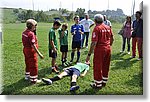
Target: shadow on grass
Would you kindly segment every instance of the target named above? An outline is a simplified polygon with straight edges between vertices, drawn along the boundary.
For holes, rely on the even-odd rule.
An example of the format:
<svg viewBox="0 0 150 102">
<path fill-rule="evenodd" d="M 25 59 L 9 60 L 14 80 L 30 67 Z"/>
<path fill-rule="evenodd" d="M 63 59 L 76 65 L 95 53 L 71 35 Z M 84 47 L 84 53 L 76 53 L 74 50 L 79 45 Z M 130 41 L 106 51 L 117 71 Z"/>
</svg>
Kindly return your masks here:
<svg viewBox="0 0 150 102">
<path fill-rule="evenodd" d="M 133 66 L 133 64 L 137 62 L 138 60 L 133 59 L 129 57 L 130 58 L 125 58 L 123 57 L 127 55 L 125 53 L 121 54 L 119 53 L 115 53 L 117 54 L 112 54 L 111 59 L 111 66 L 112 64 L 111 69 L 113 70 L 123 68 L 125 69 Z"/>
<path fill-rule="evenodd" d="M 7 86 L 5 85 L 4 84 L 4 89 L 2 93 L 2 95 L 11 95 L 16 94 L 14 93 L 22 89 L 31 85 L 33 85 L 27 81 L 26 82 L 24 78 L 23 78 L 21 79 L 15 83 L 12 84 Z"/>
<path fill-rule="evenodd" d="M 143 87 L 143 73 L 142 72 L 137 75 L 134 75 L 132 79 L 127 81 L 125 84 L 127 84 L 129 86 L 139 87 Z"/>
</svg>

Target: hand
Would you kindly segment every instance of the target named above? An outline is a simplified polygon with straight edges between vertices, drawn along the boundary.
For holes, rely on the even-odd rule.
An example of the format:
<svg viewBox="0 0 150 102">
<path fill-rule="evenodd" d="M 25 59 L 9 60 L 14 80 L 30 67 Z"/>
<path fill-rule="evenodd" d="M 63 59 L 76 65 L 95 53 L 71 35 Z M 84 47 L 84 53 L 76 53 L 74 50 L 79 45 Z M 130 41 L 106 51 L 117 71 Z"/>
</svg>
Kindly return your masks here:
<svg viewBox="0 0 150 102">
<path fill-rule="evenodd" d="M 82 77 L 86 76 L 84 74 L 80 74 L 81 78 Z"/>
<path fill-rule="evenodd" d="M 87 62 L 91 61 L 90 60 L 90 56 L 87 56 L 86 61 Z"/>
<path fill-rule="evenodd" d="M 41 53 L 40 55 L 40 58 L 43 59 L 44 59 L 44 57 Z"/>
<path fill-rule="evenodd" d="M 57 49 L 55 48 L 53 49 L 54 53 L 57 53 Z"/>
</svg>

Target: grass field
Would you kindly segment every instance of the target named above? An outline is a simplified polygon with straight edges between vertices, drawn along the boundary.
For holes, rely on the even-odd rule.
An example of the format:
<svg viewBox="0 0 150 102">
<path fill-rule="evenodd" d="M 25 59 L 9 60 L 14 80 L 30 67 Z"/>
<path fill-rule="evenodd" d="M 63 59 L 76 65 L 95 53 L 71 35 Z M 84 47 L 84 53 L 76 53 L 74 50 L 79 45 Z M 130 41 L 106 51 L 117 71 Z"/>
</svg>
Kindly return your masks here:
<svg viewBox="0 0 150 102">
<path fill-rule="evenodd" d="M 24 79 L 25 68 L 23 52 L 22 51 L 22 43 L 21 39 L 22 35 L 21 34 L 22 32 L 25 28 L 25 24 L 4 24 L 3 27 L 4 40 L 3 47 L 3 85 L 4 89 L 2 94 L 11 95 L 18 95 L 22 94 L 37 95 L 41 94 L 42 95 L 54 95 L 52 94 L 59 95 L 69 95 L 73 93 L 69 93 L 70 83 L 70 77 L 66 77 L 59 81 L 54 83 L 53 84 L 48 86 L 43 84 L 43 83 L 32 85 L 26 81 Z M 93 81 L 93 75 L 92 62 L 93 56 L 91 56 L 91 66 L 89 71 L 85 77 L 81 78 L 78 79 L 77 83 L 80 87 L 80 89 L 75 93 L 73 94 L 85 95 L 142 95 L 143 93 L 143 72 L 142 61 L 137 61 L 137 59 L 130 59 L 131 55 L 125 54 L 120 54 L 121 45 L 122 43 L 121 38 L 122 37 L 117 34 L 117 31 L 121 28 L 121 24 L 114 24 L 113 22 L 113 29 L 115 41 L 112 47 L 112 54 L 110 70 L 108 83 L 106 87 L 98 91 L 94 90 L 90 86 L 91 81 Z M 45 57 L 42 61 L 39 57 L 38 63 L 39 67 L 39 78 L 41 78 L 46 77 L 46 78 L 55 76 L 56 74 L 52 73 L 50 68 L 51 64 L 51 60 L 48 56 L 48 33 L 51 26 L 52 28 L 52 24 L 46 23 L 39 23 L 37 29 L 38 37 L 39 49 L 44 56 Z M 84 62 L 88 52 L 88 49 L 82 49 L 81 52 L 81 62 Z M 69 36 L 69 45 L 68 60 L 70 60 L 71 42 L 71 33 Z M 61 63 L 61 54 L 59 50 L 58 52 L 58 55 L 57 62 L 59 66 Z M 69 22 L 69 32 L 70 30 L 70 26 L 71 24 Z"/>
</svg>

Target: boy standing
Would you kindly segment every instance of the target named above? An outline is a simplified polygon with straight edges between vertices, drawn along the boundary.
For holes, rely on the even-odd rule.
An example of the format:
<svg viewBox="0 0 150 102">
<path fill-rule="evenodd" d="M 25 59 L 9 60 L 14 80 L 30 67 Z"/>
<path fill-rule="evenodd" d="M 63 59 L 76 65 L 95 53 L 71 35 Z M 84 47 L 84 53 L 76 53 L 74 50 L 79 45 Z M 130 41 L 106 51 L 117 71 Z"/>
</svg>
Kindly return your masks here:
<svg viewBox="0 0 150 102">
<path fill-rule="evenodd" d="M 23 52 L 25 57 L 26 71 L 25 76 L 25 80 L 26 80 L 30 79 L 31 83 L 35 84 L 35 83 L 40 81 L 38 79 L 37 81 L 38 73 L 38 61 L 37 54 L 41 57 L 39 58 L 43 58 L 43 55 L 39 52 L 38 48 L 38 44 L 36 35 L 35 35 L 34 31 L 36 31 L 37 22 L 36 21 L 32 19 L 28 19 L 26 22 L 27 29 L 22 33 L 22 41 L 24 48 L 23 47 Z"/>
<path fill-rule="evenodd" d="M 79 87 L 80 86 L 76 85 L 77 79 L 79 76 L 83 76 L 82 77 L 86 75 L 86 74 L 89 69 L 89 65 L 87 65 L 88 63 L 87 64 L 81 63 L 77 63 L 77 64 L 68 68 L 64 69 L 64 72 L 63 72 L 59 75 L 52 78 L 47 79 L 45 78 L 42 79 L 42 81 L 48 85 L 51 85 L 52 83 L 61 79 L 65 76 L 71 76 L 71 84 L 70 91 L 74 91 L 79 89 Z"/>
<path fill-rule="evenodd" d="M 63 24 L 61 29 L 58 31 L 59 35 L 60 43 L 60 50 L 62 53 L 62 58 L 61 62 L 62 60 L 62 64 L 64 67 L 64 63 L 67 61 L 66 57 L 67 59 L 68 45 L 68 32 L 67 27 L 68 29 L 68 24 Z"/>
<path fill-rule="evenodd" d="M 52 71 L 57 72 L 55 73 L 59 73 L 58 69 L 57 71 L 58 67 L 56 65 L 57 51 L 58 48 L 56 34 L 55 35 L 55 30 L 57 30 L 61 25 L 60 21 L 54 21 L 53 26 L 50 30 L 49 33 L 49 57 L 52 57 L 52 62 L 51 63 L 52 67 Z"/>
<path fill-rule="evenodd" d="M 74 58 L 74 54 L 77 48 L 77 58 L 76 63 L 79 62 L 80 56 L 81 43 L 82 41 L 81 42 L 82 38 L 82 34 L 84 34 L 84 30 L 83 25 L 79 24 L 79 16 L 75 16 L 74 18 L 75 24 L 71 26 L 71 32 L 73 36 L 72 45 L 71 62 L 70 60 L 71 64 L 72 63 Z"/>
</svg>

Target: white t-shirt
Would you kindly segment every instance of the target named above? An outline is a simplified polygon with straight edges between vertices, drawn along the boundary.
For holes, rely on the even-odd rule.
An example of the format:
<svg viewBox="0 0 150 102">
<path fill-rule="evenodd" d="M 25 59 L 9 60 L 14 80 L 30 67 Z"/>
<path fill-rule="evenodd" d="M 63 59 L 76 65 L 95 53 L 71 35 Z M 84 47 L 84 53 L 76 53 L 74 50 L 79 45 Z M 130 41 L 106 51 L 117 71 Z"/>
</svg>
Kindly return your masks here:
<svg viewBox="0 0 150 102">
<path fill-rule="evenodd" d="M 102 22 L 104 23 L 104 24 L 111 27 L 112 26 L 110 21 L 108 20 Z"/>
<path fill-rule="evenodd" d="M 82 24 L 84 28 L 84 32 L 90 32 L 90 26 L 95 23 L 90 19 L 86 20 L 87 19 L 84 19 L 80 21 L 80 24 Z"/>
</svg>

